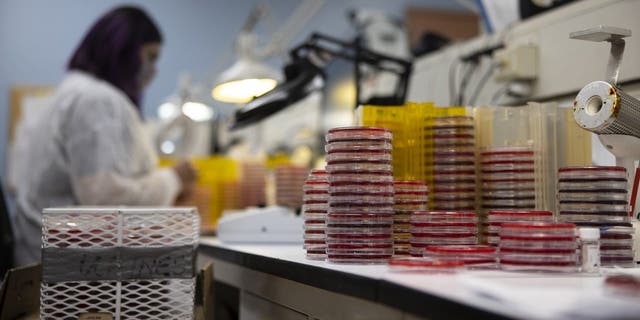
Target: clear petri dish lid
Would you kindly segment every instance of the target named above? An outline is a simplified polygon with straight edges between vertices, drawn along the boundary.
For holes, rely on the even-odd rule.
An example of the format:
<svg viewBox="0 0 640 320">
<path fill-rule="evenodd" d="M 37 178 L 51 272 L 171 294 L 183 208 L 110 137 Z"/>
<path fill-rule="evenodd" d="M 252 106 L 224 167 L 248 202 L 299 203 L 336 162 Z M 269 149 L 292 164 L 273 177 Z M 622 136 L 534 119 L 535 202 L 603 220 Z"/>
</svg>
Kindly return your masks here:
<svg viewBox="0 0 640 320">
<path fill-rule="evenodd" d="M 393 186 L 387 183 L 373 184 L 360 183 L 338 182 L 334 182 L 334 184 L 329 187 L 329 191 L 330 195 L 337 194 L 343 194 L 347 192 L 364 193 L 373 193 L 380 192 L 384 194 L 393 192 Z"/>
<path fill-rule="evenodd" d="M 511 254 L 512 253 L 506 254 L 500 253 L 500 262 L 503 263 L 505 262 L 510 263 L 527 263 L 545 265 L 555 265 L 557 264 L 562 265 L 566 263 L 570 265 L 577 264 L 579 260 L 579 256 L 575 253 L 571 254 L 537 254 L 525 253 L 521 254 L 517 253 Z"/>
<path fill-rule="evenodd" d="M 412 248 L 416 249 L 420 249 L 420 247 L 423 251 L 425 247 L 433 245 L 469 245 L 478 244 L 478 237 L 475 235 L 469 235 L 465 237 L 419 237 L 421 238 L 412 237 L 410 241 Z"/>
<path fill-rule="evenodd" d="M 576 225 L 572 223 L 565 223 L 543 222 L 537 221 L 535 222 L 515 222 L 503 223 L 501 226 L 501 234 L 511 233 L 527 235 L 530 234 L 568 234 L 575 235 L 576 229 Z"/>
<path fill-rule="evenodd" d="M 488 219 L 496 218 L 498 219 L 502 217 L 520 217 L 524 218 L 531 217 L 540 217 L 538 216 L 552 217 L 554 213 L 550 211 L 538 210 L 490 210 L 488 213 Z"/>
<path fill-rule="evenodd" d="M 328 217 L 326 223 L 327 227 L 340 227 L 345 226 L 352 227 L 350 226 L 359 227 L 372 227 L 372 225 L 386 228 L 394 224 L 393 218 L 390 216 L 378 215 L 374 217 L 372 214 L 367 217 L 358 217 L 342 216 L 338 217 L 332 216 Z"/>
<path fill-rule="evenodd" d="M 469 219 L 473 220 L 476 219 L 476 211 L 414 211 L 411 217 L 412 221 L 421 221 L 444 220 L 450 220 Z"/>
<path fill-rule="evenodd" d="M 577 181 L 573 180 L 567 181 L 559 181 L 558 186 L 558 190 L 561 192 L 569 192 L 573 191 L 580 192 L 627 192 L 627 183 L 626 179 L 624 180 L 607 180 L 585 181 Z"/>
<path fill-rule="evenodd" d="M 568 192 L 559 190 L 557 197 L 560 202 L 571 202 L 569 201 L 578 202 L 606 202 L 604 203 L 611 202 L 617 203 L 619 202 L 626 203 L 628 200 L 628 195 L 626 191 L 622 192 L 608 192 L 604 191 L 592 192 Z"/>
<path fill-rule="evenodd" d="M 359 153 L 378 154 L 387 154 L 391 152 L 392 148 L 390 143 L 388 143 L 388 146 L 368 147 L 339 148 L 333 147 L 332 148 L 332 144 L 328 144 L 325 148 L 327 154 L 355 154 Z"/>
<path fill-rule="evenodd" d="M 336 141 L 325 144 L 325 149 L 328 153 L 331 149 L 332 150 L 344 149 L 351 150 L 363 148 L 364 149 L 377 148 L 390 149 L 393 147 L 389 141 L 373 140 L 353 140 L 351 141 Z"/>
<path fill-rule="evenodd" d="M 363 163 L 358 162 L 354 163 L 347 163 L 327 164 L 327 170 L 332 173 L 337 172 L 337 173 L 344 172 L 358 172 L 367 171 L 388 172 L 392 172 L 393 166 L 389 163 Z"/>
<path fill-rule="evenodd" d="M 604 213 L 590 213 L 570 211 L 560 211 L 558 216 L 568 219 L 574 219 L 577 221 L 610 221 L 631 222 L 631 217 L 625 212 L 613 212 L 602 214 Z"/>
<path fill-rule="evenodd" d="M 481 180 L 483 188 L 500 189 L 510 189 L 517 188 L 521 186 L 529 190 L 532 186 L 535 186 L 535 178 L 497 178 L 495 179 L 484 176 L 482 176 Z"/>
<path fill-rule="evenodd" d="M 390 228 L 386 231 L 382 229 L 378 230 L 374 229 L 368 230 L 355 230 L 352 228 L 331 228 L 336 230 L 327 229 L 326 233 L 327 239 L 357 239 L 368 240 L 387 239 L 391 239 L 392 235 L 392 232 Z"/>
<path fill-rule="evenodd" d="M 386 164 L 391 165 L 391 159 L 385 160 L 359 159 L 355 161 L 347 159 L 345 160 L 327 160 L 327 166 L 333 165 L 337 165 L 342 164 L 347 165 L 352 164 L 350 165 L 363 164 Z"/>
<path fill-rule="evenodd" d="M 429 258 L 393 258 L 388 263 L 391 271 L 396 272 L 416 272 L 439 273 L 453 273 L 458 270 L 463 269 L 465 265 L 462 261 L 457 261 Z"/>
<path fill-rule="evenodd" d="M 394 201 L 394 196 L 389 194 L 371 195 L 338 195 L 332 194 L 329 203 L 330 205 L 345 206 L 349 206 L 350 204 L 354 204 L 358 205 L 363 204 L 367 205 L 368 204 L 378 205 L 382 203 L 385 204 L 389 204 L 393 205 Z"/>
<path fill-rule="evenodd" d="M 357 174 L 353 173 L 347 174 L 332 174 L 329 176 L 330 186 L 335 185 L 335 182 L 342 182 L 361 183 L 382 182 L 386 182 L 391 184 L 393 180 L 392 172 L 386 172 L 384 173 L 375 173 Z"/>
<path fill-rule="evenodd" d="M 509 167 L 514 166 L 529 165 L 534 166 L 535 162 L 533 157 L 529 158 L 515 159 L 496 159 L 494 158 L 484 159 L 480 161 L 481 166 L 492 167 L 500 167 L 504 166 Z"/>
<path fill-rule="evenodd" d="M 391 141 L 393 137 L 392 133 L 389 129 L 378 127 L 354 126 L 350 127 L 342 127 L 330 129 L 326 135 L 324 139 L 328 142 L 340 141 L 361 140 L 384 140 Z"/>
<path fill-rule="evenodd" d="M 475 127 L 472 125 L 444 125 L 436 127 L 430 126 L 425 128 L 425 133 L 436 134 L 475 134 Z"/>
<path fill-rule="evenodd" d="M 558 211 L 567 213 L 570 212 L 580 212 L 584 214 L 598 214 L 604 212 L 622 212 L 629 213 L 629 206 L 626 204 L 617 204 L 595 203 L 585 203 L 587 202 L 572 203 L 560 202 L 558 205 Z"/>
<path fill-rule="evenodd" d="M 468 255 L 485 254 L 483 255 L 492 254 L 496 254 L 497 251 L 495 247 L 484 245 L 453 245 L 449 246 L 429 246 L 424 250 L 428 253 L 448 254 L 455 255 Z"/>
<path fill-rule="evenodd" d="M 519 190 L 483 190 L 482 193 L 484 199 L 503 199 L 507 198 L 514 199 L 535 199 L 536 194 L 535 189 L 521 189 Z"/>
<path fill-rule="evenodd" d="M 386 242 L 376 243 L 358 242 L 327 243 L 327 250 L 331 250 L 335 252 L 345 250 L 373 250 L 378 251 L 381 249 L 385 250 L 389 250 L 393 248 L 393 241 L 388 241 Z"/>
<path fill-rule="evenodd" d="M 475 202 L 473 203 L 467 201 L 463 202 L 457 201 L 446 203 L 448 202 L 437 202 L 434 204 L 432 209 L 435 210 L 445 211 L 448 210 L 463 210 L 467 211 L 470 210 L 475 210 Z"/>
<path fill-rule="evenodd" d="M 393 192 L 385 192 L 386 190 L 381 191 L 375 190 L 367 190 L 363 191 L 359 190 L 353 191 L 344 191 L 334 192 L 330 193 L 333 199 L 350 198 L 355 198 L 359 199 L 372 197 L 376 197 L 393 198 L 395 197 Z"/>
<path fill-rule="evenodd" d="M 627 239 L 627 237 L 617 237 L 619 236 L 634 235 L 635 231 L 633 227 L 628 227 L 613 226 L 609 227 L 606 227 L 600 228 L 601 239 Z"/>
<path fill-rule="evenodd" d="M 363 153 L 334 153 L 326 155 L 326 160 L 329 162 L 333 162 L 337 161 L 348 162 L 370 161 L 377 162 L 390 162 L 392 158 L 391 153 L 387 152 L 375 153 L 369 152 Z"/>
<path fill-rule="evenodd" d="M 484 172 L 481 174 L 482 182 L 495 182 L 498 180 L 497 182 L 512 182 L 526 180 L 535 180 L 535 173 L 532 171 L 522 172 Z"/>
<path fill-rule="evenodd" d="M 558 169 L 558 177 L 561 179 L 565 178 L 572 179 L 581 179 L 604 178 L 609 178 L 626 179 L 627 175 L 627 171 L 626 168 L 618 166 L 586 166 L 584 167 L 566 167 Z"/>
</svg>

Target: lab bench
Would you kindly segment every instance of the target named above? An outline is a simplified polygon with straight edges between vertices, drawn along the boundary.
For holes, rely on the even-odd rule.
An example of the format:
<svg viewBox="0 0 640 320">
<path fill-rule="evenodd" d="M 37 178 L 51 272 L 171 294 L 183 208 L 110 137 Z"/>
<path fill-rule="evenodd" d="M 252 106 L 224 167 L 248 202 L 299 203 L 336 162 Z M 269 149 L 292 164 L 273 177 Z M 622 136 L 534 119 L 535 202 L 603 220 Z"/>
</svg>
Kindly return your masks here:
<svg viewBox="0 0 640 320">
<path fill-rule="evenodd" d="M 605 285 L 605 277 L 601 275 L 532 273 L 517 273 L 494 270 L 463 271 L 450 274 L 392 272 L 387 265 L 359 265 L 337 264 L 306 259 L 302 245 L 250 244 L 227 244 L 213 237 L 203 237 L 198 251 L 200 262 L 213 262 L 214 281 L 239 289 L 239 319 L 546 319 L 593 318 L 632 318 L 640 313 L 638 298 L 618 295 Z M 621 272 L 640 276 L 640 268 L 628 269 L 603 269 L 604 274 Z"/>
</svg>

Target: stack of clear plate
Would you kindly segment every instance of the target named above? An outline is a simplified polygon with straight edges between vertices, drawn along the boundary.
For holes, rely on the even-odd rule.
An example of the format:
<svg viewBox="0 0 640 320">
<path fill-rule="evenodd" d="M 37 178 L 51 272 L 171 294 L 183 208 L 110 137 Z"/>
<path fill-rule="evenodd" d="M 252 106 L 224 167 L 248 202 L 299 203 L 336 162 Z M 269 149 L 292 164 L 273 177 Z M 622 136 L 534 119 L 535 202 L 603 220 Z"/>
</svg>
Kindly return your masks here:
<svg viewBox="0 0 640 320">
<path fill-rule="evenodd" d="M 410 255 L 416 257 L 422 257 L 426 247 L 434 245 L 473 245 L 478 244 L 478 233 L 476 212 L 471 211 L 416 211 L 411 215 L 410 222 L 411 225 L 410 230 L 411 234 L 410 243 Z"/>
<path fill-rule="evenodd" d="M 393 171 L 391 163 L 392 133 L 387 129 L 376 127 L 346 127 L 332 129 L 326 134 L 327 167 L 329 183 L 329 208 L 327 222 L 327 261 L 337 263 L 386 263 L 393 255 L 393 242 L 392 233 L 394 206 Z"/>
<path fill-rule="evenodd" d="M 579 255 L 577 237 L 577 229 L 575 224 L 567 223 L 537 222 L 503 223 L 500 228 L 499 235 L 499 256 L 501 269 L 511 271 L 558 272 L 577 272 L 579 268 Z"/>
<path fill-rule="evenodd" d="M 309 175 L 303 187 L 303 202 L 302 213 L 304 220 L 304 246 L 307 258 L 317 260 L 324 260 L 326 257 L 326 220 L 327 216 L 329 195 L 328 190 L 329 186 L 327 170 L 312 170 Z"/>
<path fill-rule="evenodd" d="M 435 118 L 432 127 L 428 128 L 427 137 L 432 138 L 433 146 L 433 173 L 434 187 L 432 191 L 434 210 L 475 210 L 476 200 L 476 181 L 475 130 L 473 117 L 463 116 L 448 116 Z"/>
<path fill-rule="evenodd" d="M 633 237 L 627 187 L 627 172 L 624 167 L 608 166 L 593 166 L 589 167 L 567 167 L 559 169 L 558 195 L 557 196 L 558 202 L 559 220 L 573 223 L 579 226 L 590 227 L 597 227 L 601 229 L 601 262 L 603 266 L 610 266 L 633 267 L 634 248 L 620 249 L 616 247 L 611 247 L 613 239 L 627 238 L 626 242 L 633 242 Z"/>
<path fill-rule="evenodd" d="M 482 192 L 482 207 L 485 211 L 494 209 L 517 210 L 535 209 L 536 202 L 534 153 L 529 147 L 492 147 L 484 149 L 480 154 L 481 158 Z"/>
<path fill-rule="evenodd" d="M 489 245 L 498 246 L 499 242 L 499 233 L 501 224 L 513 222 L 534 222 L 538 221 L 545 222 L 554 222 L 553 212 L 549 211 L 516 210 L 490 210 L 487 219 L 484 223 L 483 234 L 485 240 Z"/>
<path fill-rule="evenodd" d="M 426 247 L 424 255 L 425 257 L 443 261 L 461 261 L 467 268 L 474 269 L 496 269 L 498 266 L 498 257 L 496 248 L 492 246 L 482 245 L 446 245 L 444 246 L 430 246 Z"/>
<path fill-rule="evenodd" d="M 303 186 L 309 171 L 306 167 L 291 165 L 281 165 L 274 169 L 276 192 L 276 203 L 279 205 L 288 207 L 297 210 L 302 207 Z"/>
<path fill-rule="evenodd" d="M 394 192 L 395 208 L 393 229 L 394 249 L 394 255 L 399 256 L 406 256 L 410 255 L 410 219 L 411 213 L 417 210 L 427 210 L 428 206 L 428 186 L 426 182 L 420 181 L 394 181 Z"/>
<path fill-rule="evenodd" d="M 242 177 L 240 185 L 240 192 L 241 196 L 240 201 L 240 207 L 243 208 L 254 206 L 266 205 L 266 197 L 265 193 L 266 185 L 266 168 L 263 163 L 245 162 L 242 165 Z"/>
</svg>

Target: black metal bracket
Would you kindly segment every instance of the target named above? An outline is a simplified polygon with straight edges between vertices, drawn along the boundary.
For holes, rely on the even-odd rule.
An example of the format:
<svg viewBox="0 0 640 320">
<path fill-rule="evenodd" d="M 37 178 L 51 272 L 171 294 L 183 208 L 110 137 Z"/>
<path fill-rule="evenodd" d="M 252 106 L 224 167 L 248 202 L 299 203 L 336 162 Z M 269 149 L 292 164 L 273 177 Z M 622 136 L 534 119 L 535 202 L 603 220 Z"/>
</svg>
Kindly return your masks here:
<svg viewBox="0 0 640 320">
<path fill-rule="evenodd" d="M 241 128 L 262 120 L 300 100 L 313 91 L 318 89 L 316 78 L 324 76 L 323 69 L 327 64 L 337 58 L 353 61 L 356 86 L 356 99 L 354 107 L 365 104 L 378 105 L 400 105 L 405 104 L 409 80 L 412 70 L 413 62 L 372 51 L 361 46 L 358 39 L 352 42 L 345 41 L 329 36 L 317 33 L 313 33 L 308 40 L 290 51 L 291 63 L 285 68 L 286 80 L 271 91 L 255 98 L 235 113 L 235 122 L 231 129 Z M 364 65 L 369 66 L 376 70 L 393 73 L 399 77 L 393 94 L 389 96 L 375 96 L 364 102 L 360 97 L 361 73 L 360 67 Z"/>
</svg>

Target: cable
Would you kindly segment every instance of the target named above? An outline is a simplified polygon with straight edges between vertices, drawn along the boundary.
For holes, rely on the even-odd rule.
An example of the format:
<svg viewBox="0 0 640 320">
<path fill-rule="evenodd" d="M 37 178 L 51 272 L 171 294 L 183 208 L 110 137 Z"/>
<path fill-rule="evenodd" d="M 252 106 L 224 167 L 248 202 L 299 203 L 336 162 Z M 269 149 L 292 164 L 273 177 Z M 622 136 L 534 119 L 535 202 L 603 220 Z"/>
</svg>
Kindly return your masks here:
<svg viewBox="0 0 640 320">
<path fill-rule="evenodd" d="M 466 90 L 466 88 L 472 75 L 474 70 L 478 67 L 478 62 L 474 60 L 470 60 L 463 74 L 460 84 L 457 96 L 456 104 L 454 105 L 458 106 L 462 106 L 464 102 L 464 94 Z"/>
<path fill-rule="evenodd" d="M 486 71 L 482 76 L 479 81 L 469 100 L 469 105 L 473 106 L 475 103 L 482 89 L 485 85 L 489 78 L 493 73 L 495 70 L 499 65 L 500 64 L 496 62 L 492 62 L 488 69 Z"/>
<path fill-rule="evenodd" d="M 456 74 L 458 70 L 457 70 L 460 64 L 460 60 L 456 58 L 451 63 L 449 69 L 449 101 L 450 105 L 454 105 L 455 104 L 456 94 Z"/>
<path fill-rule="evenodd" d="M 508 82 L 507 84 L 500 88 L 493 94 L 489 104 L 491 106 L 497 105 L 497 103 L 502 96 L 508 92 L 508 89 L 510 84 Z"/>
</svg>

